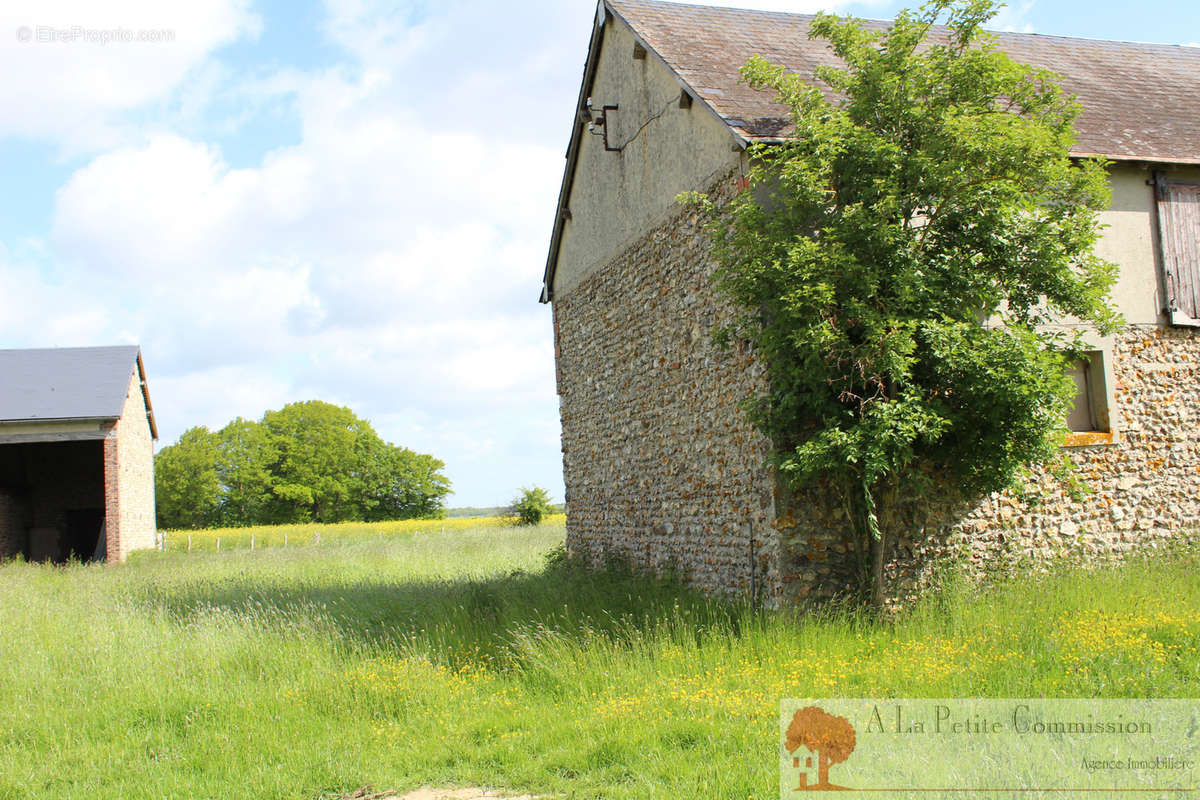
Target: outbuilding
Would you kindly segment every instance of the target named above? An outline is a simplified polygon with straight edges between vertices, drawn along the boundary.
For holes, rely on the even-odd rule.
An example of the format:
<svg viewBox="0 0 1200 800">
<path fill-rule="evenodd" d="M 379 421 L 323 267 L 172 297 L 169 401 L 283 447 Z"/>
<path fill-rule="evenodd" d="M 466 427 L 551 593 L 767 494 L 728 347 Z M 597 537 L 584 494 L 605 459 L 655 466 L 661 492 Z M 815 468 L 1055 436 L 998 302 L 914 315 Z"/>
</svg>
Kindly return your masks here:
<svg viewBox="0 0 1200 800">
<path fill-rule="evenodd" d="M 858 544 L 835 493 L 819 485 L 795 494 L 765 464 L 773 445 L 747 420 L 742 401 L 769 392 L 764 366 L 746 341 L 719 348 L 710 335 L 737 312 L 711 285 L 716 266 L 699 209 L 676 202 L 681 192 L 700 191 L 720 202 L 745 189 L 753 145 L 781 143 L 790 136 L 790 111 L 740 79 L 739 68 L 755 53 L 812 83 L 821 67 L 841 64 L 823 40 L 809 38 L 812 16 L 687 5 L 651 0 L 600 0 L 578 97 L 541 296 L 553 309 L 570 552 L 600 565 L 615 557 L 647 570 L 673 571 L 705 591 L 747 594 L 774 604 L 819 601 L 843 592 L 856 578 Z M 1087 559 L 1194 537 L 1200 513 L 1200 85 L 1200 49 L 1001 32 L 995 44 L 1015 60 L 1059 73 L 1062 87 L 1081 104 L 1072 156 L 1105 158 L 1113 197 L 1095 253 L 1120 267 L 1113 299 L 1126 324 L 1108 338 L 1074 325 L 1089 346 L 1089 359 L 1076 365 L 1076 409 L 1064 423 L 1064 452 L 1093 491 L 1085 497 L 1039 472 L 1033 493 L 1006 492 L 949 505 L 916 495 L 902 499 L 912 522 L 884 567 L 898 602 L 920 597 L 943 566 L 967 565 L 974 574 L 1019 569 L 1057 557 Z"/>
<path fill-rule="evenodd" d="M 123 561 L 132 550 L 154 547 L 156 539 L 153 465 L 153 442 L 158 435 L 139 346 L 0 350 L 0 559 L 20 556 L 37 561 Z"/>
</svg>

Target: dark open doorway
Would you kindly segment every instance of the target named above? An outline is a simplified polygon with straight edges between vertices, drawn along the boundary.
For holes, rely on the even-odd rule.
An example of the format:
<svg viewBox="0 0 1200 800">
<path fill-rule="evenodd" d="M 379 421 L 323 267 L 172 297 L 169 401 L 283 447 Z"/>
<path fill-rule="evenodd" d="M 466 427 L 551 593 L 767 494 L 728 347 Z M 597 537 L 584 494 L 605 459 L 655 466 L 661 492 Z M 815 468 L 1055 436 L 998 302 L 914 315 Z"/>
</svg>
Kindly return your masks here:
<svg viewBox="0 0 1200 800">
<path fill-rule="evenodd" d="M 0 444 L 0 558 L 22 555 L 31 560 L 62 562 L 72 559 L 82 561 L 105 560 L 107 556 L 104 532 L 105 505 L 103 441 L 82 441 Z"/>
<path fill-rule="evenodd" d="M 80 561 L 103 560 L 105 556 L 103 533 L 105 516 L 103 508 L 68 510 L 65 515 L 65 535 L 62 544 L 62 556 L 64 560 L 74 559 Z"/>
</svg>

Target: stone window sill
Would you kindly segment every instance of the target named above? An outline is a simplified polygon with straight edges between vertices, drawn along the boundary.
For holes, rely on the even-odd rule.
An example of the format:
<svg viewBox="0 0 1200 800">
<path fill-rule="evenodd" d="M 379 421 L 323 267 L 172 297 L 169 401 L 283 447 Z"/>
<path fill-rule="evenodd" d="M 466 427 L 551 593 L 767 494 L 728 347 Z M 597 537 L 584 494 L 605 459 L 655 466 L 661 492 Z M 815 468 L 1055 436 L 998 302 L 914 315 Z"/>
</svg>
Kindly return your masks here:
<svg viewBox="0 0 1200 800">
<path fill-rule="evenodd" d="M 1106 431 L 1088 431 L 1074 432 L 1068 433 L 1063 445 L 1070 448 L 1095 446 L 1114 445 L 1119 443 L 1119 437 L 1116 432 Z"/>
</svg>

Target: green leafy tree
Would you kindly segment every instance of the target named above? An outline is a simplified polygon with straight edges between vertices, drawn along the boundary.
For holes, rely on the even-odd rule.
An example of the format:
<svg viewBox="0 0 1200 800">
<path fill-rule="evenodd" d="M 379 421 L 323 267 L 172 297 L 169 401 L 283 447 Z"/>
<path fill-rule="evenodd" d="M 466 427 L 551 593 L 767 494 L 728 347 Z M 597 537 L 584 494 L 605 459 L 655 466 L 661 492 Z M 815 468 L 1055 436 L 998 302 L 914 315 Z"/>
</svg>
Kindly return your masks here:
<svg viewBox="0 0 1200 800">
<path fill-rule="evenodd" d="M 521 487 L 520 493 L 513 501 L 509 510 L 510 515 L 518 525 L 535 525 L 540 524 L 544 517 L 553 512 L 548 491 L 537 486 L 530 488 Z"/>
<path fill-rule="evenodd" d="M 202 527 L 220 524 L 232 526 L 311 521 L 327 522 L 443 517 L 445 498 L 450 492 L 450 482 L 441 472 L 445 464 L 438 459 L 384 442 L 370 424 L 346 408 L 311 400 L 266 413 L 260 423 L 238 418 L 216 433 L 197 427 L 184 434 L 178 443 L 162 449 L 155 462 L 160 524 L 165 527 Z"/>
<path fill-rule="evenodd" d="M 221 490 L 217 467 L 218 458 L 217 437 L 205 427 L 201 426 L 186 430 L 175 444 L 164 447 L 154 458 L 157 525 L 161 528 L 201 528 L 213 525 L 218 516 Z"/>
<path fill-rule="evenodd" d="M 848 508 L 859 543 L 863 581 L 876 605 L 883 601 L 885 556 L 900 520 L 903 500 L 942 485 L 968 497 L 1013 486 L 1031 465 L 1061 463 L 1059 444 L 1074 390 L 1064 370 L 1079 341 L 1051 323 L 1082 321 L 1108 334 L 1120 321 L 1107 300 L 1117 269 L 1091 252 L 1098 235 L 1097 215 L 1110 200 L 1103 163 L 1068 158 L 1077 104 L 1059 89 L 1052 74 L 1010 61 L 981 26 L 999 7 L 988 0 L 933 0 L 918 12 L 902 11 L 887 30 L 819 13 L 809 35 L 826 40 L 843 66 L 818 68 L 819 87 L 756 56 L 742 72 L 751 87 L 771 91 L 791 110 L 795 131 L 785 143 L 752 147 L 749 186 L 721 209 L 700 197 L 712 213 L 717 287 L 742 310 L 737 322 L 718 333 L 718 340 L 738 336 L 751 340 L 767 369 L 769 392 L 748 402 L 751 417 L 774 444 L 774 466 L 794 489 L 826 487 Z"/>
<path fill-rule="evenodd" d="M 385 468 L 386 459 L 375 459 L 373 453 L 383 445 L 372 427 L 349 409 L 316 400 L 290 404 L 264 415 L 262 424 L 275 455 L 272 467 L 272 491 L 275 496 L 275 514 L 279 520 L 288 522 L 311 521 L 329 522 L 363 518 L 362 504 L 372 473 Z"/>
<path fill-rule="evenodd" d="M 379 441 L 369 454 L 370 463 L 377 465 L 363 482 L 363 501 L 364 517 L 367 521 L 407 518 L 441 518 L 445 515 L 444 499 L 450 492 L 450 481 L 440 472 L 444 467 L 444 462 L 430 455 L 417 453 L 408 449 Z"/>
<path fill-rule="evenodd" d="M 259 423 L 239 417 L 222 428 L 217 435 L 218 475 L 222 490 L 220 519 L 222 525 L 233 526 L 251 525 L 269 518 L 268 511 L 274 495 L 272 491 L 273 479 L 271 468 L 277 456 L 264 426 Z"/>
</svg>

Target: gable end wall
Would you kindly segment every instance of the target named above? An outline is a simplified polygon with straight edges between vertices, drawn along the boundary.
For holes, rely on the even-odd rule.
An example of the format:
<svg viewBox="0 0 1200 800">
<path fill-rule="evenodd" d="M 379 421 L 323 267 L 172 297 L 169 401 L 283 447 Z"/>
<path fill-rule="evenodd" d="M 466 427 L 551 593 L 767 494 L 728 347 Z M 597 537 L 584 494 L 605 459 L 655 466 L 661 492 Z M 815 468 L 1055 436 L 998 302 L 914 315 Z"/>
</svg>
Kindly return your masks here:
<svg viewBox="0 0 1200 800">
<path fill-rule="evenodd" d="M 597 565 L 612 556 L 657 573 L 674 570 L 705 592 L 751 594 L 773 603 L 777 581 L 772 478 L 764 466 L 767 441 L 747 423 L 739 402 L 762 389 L 763 373 L 754 356 L 736 347 L 722 349 L 712 344 L 712 328 L 730 317 L 730 309 L 714 300 L 709 280 L 714 267 L 698 213 L 685 210 L 664 221 L 554 304 L 568 521 L 567 549 Z M 734 178 L 721 182 L 722 192 L 730 192 Z"/>
<path fill-rule="evenodd" d="M 156 544 L 155 504 L 153 464 L 153 442 L 138 373 L 136 368 L 130 382 L 121 417 L 104 443 L 106 511 L 109 561 L 123 561 L 133 550 L 153 548 Z"/>
<path fill-rule="evenodd" d="M 678 193 L 705 187 L 741 163 L 742 154 L 730 129 L 698 100 L 686 108 L 680 106 L 681 87 L 677 79 L 652 53 L 634 59 L 635 37 L 625 21 L 610 17 L 604 25 L 602 44 L 590 92 L 592 110 L 599 116 L 604 105 L 618 107 L 608 112 L 606 137 L 603 125 L 590 133 L 585 124 L 576 131 L 580 139 L 567 205 L 569 217 L 563 221 L 553 285 L 554 297 L 575 291 L 575 287 L 642 238 L 648 230 L 675 213 Z M 605 149 L 606 140 L 609 147 L 621 147 L 620 152 Z"/>
</svg>

